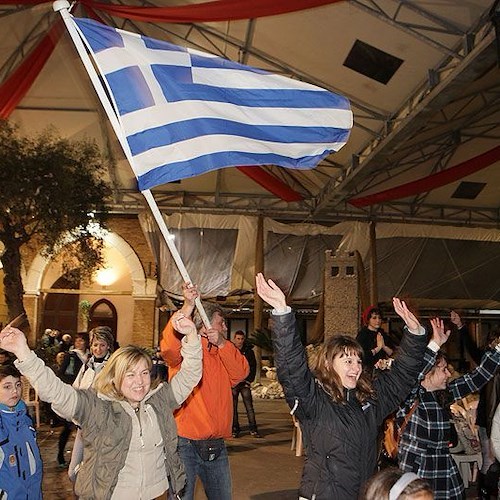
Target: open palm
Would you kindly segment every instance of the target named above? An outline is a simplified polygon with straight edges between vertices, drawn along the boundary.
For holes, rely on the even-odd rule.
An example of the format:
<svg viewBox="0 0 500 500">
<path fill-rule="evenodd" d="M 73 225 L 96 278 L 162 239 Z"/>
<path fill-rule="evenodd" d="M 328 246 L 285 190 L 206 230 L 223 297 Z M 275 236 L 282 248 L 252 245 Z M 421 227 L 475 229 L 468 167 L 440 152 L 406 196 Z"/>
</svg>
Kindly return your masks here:
<svg viewBox="0 0 500 500">
<path fill-rule="evenodd" d="M 271 280 L 266 280 L 262 273 L 258 273 L 256 277 L 256 286 L 258 295 L 266 302 L 271 305 L 274 309 L 279 310 L 286 310 L 286 300 L 285 295 L 281 289 Z"/>
</svg>

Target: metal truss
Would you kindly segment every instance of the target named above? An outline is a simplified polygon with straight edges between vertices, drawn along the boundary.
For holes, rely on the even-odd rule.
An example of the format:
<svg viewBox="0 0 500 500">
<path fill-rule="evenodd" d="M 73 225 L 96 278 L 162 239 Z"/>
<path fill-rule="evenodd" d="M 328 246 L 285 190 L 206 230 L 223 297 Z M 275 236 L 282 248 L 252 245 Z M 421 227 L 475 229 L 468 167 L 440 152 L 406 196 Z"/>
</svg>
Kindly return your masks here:
<svg viewBox="0 0 500 500">
<path fill-rule="evenodd" d="M 410 144 L 414 147 L 419 137 L 432 130 L 435 117 L 449 104 L 457 99 L 457 93 L 473 83 L 497 63 L 496 38 L 490 23 L 479 29 L 477 46 L 459 63 L 447 61 L 443 66 L 435 70 L 436 74 L 444 72 L 447 67 L 450 74 L 442 82 L 438 83 L 430 80 L 427 86 L 418 90 L 386 125 L 379 138 L 375 139 L 354 157 L 352 163 L 340 177 L 330 179 L 316 200 L 315 214 L 319 215 L 344 201 L 368 182 L 372 181 L 374 176 L 384 165 L 388 169 L 392 168 L 394 157 L 400 151 L 401 145 Z M 485 108 L 500 101 L 496 93 Z"/>
<path fill-rule="evenodd" d="M 355 126 L 368 133 L 372 140 L 354 155 L 349 165 L 341 165 L 329 158 L 323 161 L 311 175 L 327 185 L 318 193 L 310 193 L 301 181 L 299 173 L 283 172 L 268 166 L 272 172 L 307 196 L 303 202 L 286 203 L 271 195 L 250 195 L 246 193 L 225 193 L 218 181 L 215 193 L 169 191 L 158 189 L 152 191 L 161 210 L 165 212 L 193 212 L 263 215 L 282 221 L 311 221 L 328 224 L 346 220 L 400 221 L 496 227 L 500 225 L 500 215 L 496 209 L 433 206 L 425 203 L 425 196 L 417 197 L 410 203 L 392 203 L 357 210 L 346 203 L 349 197 L 424 162 L 432 163 L 434 171 L 446 168 L 450 155 L 459 144 L 476 136 L 494 137 L 496 130 L 481 123 L 500 104 L 500 89 L 492 85 L 469 96 L 462 96 L 462 112 L 449 113 L 445 107 L 451 102 L 457 103 L 457 93 L 470 85 L 496 63 L 495 35 L 489 19 L 483 19 L 467 33 L 451 23 L 425 10 L 418 2 L 387 0 L 350 0 L 350 4 L 409 34 L 440 51 L 444 55 L 441 63 L 430 71 L 428 82 L 414 93 L 396 114 L 390 116 L 371 105 L 341 91 L 351 102 L 355 117 Z M 162 32 L 174 42 L 181 40 L 188 45 L 225 56 L 222 48 L 225 44 L 238 51 L 240 62 L 246 62 L 250 56 L 277 72 L 338 92 L 336 88 L 252 46 L 255 21 L 249 20 L 244 40 L 240 40 L 209 25 L 197 24 L 182 27 L 148 23 L 148 31 Z M 118 214 L 135 214 L 144 208 L 144 200 L 140 192 L 121 188 L 117 179 L 113 179 L 112 212 Z M 1 82 L 39 37 L 46 32 L 50 20 L 48 12 L 19 45 L 18 49 L 6 61 L 0 70 Z M 127 20 L 120 20 L 101 14 L 108 24 L 142 33 L 142 24 Z M 409 23 L 404 21 L 407 9 L 418 14 L 418 22 Z M 0 15 L 10 15 L 22 8 L 0 8 Z M 472 114 L 468 105 L 473 99 L 475 108 Z M 203 47 L 196 41 L 201 38 L 205 41 Z M 144 0 L 143 5 L 155 5 Z"/>
<path fill-rule="evenodd" d="M 315 215 L 309 203 L 285 203 L 271 196 L 261 196 L 220 192 L 216 194 L 172 192 L 153 190 L 154 197 L 161 211 L 168 214 L 175 213 L 198 213 L 259 216 L 269 217 L 282 222 L 311 222 L 327 225 L 349 220 L 357 221 L 398 222 L 418 223 L 478 227 L 500 227 L 500 210 L 481 207 L 477 208 L 426 204 L 422 202 L 408 203 L 391 203 L 360 209 L 345 205 L 341 206 L 322 215 Z M 110 203 L 112 215 L 134 215 L 147 208 L 141 192 L 130 190 L 121 190 L 119 198 Z"/>
<path fill-rule="evenodd" d="M 50 26 L 53 14 L 53 12 L 46 12 L 27 34 L 17 45 L 15 50 L 5 60 L 0 69 L 0 83 L 4 81 L 10 74 L 15 67 L 23 60 L 26 55 L 41 38 L 46 35 L 47 31 Z M 0 9 L 0 17 L 3 17 L 7 15 L 16 14 L 28 8 L 27 6 L 20 8 L 10 8 L 8 9 L 4 8 Z"/>
</svg>

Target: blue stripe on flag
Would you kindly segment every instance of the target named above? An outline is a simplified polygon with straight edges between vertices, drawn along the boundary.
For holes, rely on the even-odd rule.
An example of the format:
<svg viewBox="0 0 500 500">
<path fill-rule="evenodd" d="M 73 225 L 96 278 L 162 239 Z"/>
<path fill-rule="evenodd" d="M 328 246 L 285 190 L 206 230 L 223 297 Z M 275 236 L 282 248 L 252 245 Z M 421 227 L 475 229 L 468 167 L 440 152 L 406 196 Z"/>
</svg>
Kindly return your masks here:
<svg viewBox="0 0 500 500">
<path fill-rule="evenodd" d="M 331 152 L 326 150 L 322 155 L 309 156 L 296 159 L 291 159 L 285 156 L 274 154 L 253 153 L 233 151 L 223 152 L 214 153 L 185 161 L 172 163 L 166 163 L 155 168 L 142 175 L 138 176 L 138 184 L 139 190 L 143 191 L 159 185 L 178 180 L 191 177 L 214 170 L 230 166 L 275 165 L 290 168 L 313 168 L 322 159 Z"/>
<path fill-rule="evenodd" d="M 252 125 L 215 118 L 207 118 L 182 121 L 142 131 L 127 137 L 132 154 L 136 155 L 155 148 L 202 136 L 215 135 L 228 135 L 246 137 L 257 140 L 281 143 L 324 143 L 345 142 L 350 132 L 344 129 L 323 127 L 306 127 L 279 125 Z"/>
<path fill-rule="evenodd" d="M 84 35 L 93 51 L 93 52 L 97 53 L 112 47 L 124 47 L 124 43 L 121 35 L 114 29 L 110 27 L 102 25 L 88 19 L 75 19 L 76 23 Z"/>
<path fill-rule="evenodd" d="M 140 37 L 142 38 L 146 47 L 151 49 L 164 51 L 166 50 L 180 52 L 188 52 L 186 48 L 182 47 L 163 41 L 154 39 L 144 36 Z"/>
<path fill-rule="evenodd" d="M 176 70 L 172 71 L 175 66 L 159 65 L 152 65 L 153 72 L 168 102 L 175 102 L 187 100 L 193 100 L 217 102 L 226 102 L 242 106 L 284 108 L 317 108 L 348 109 L 348 102 L 346 98 L 326 91 L 279 89 L 243 89 L 223 87 L 217 87 L 201 84 L 185 84 L 175 81 Z M 223 72 L 220 76 L 223 82 Z"/>
<path fill-rule="evenodd" d="M 231 69 L 264 75 L 268 75 L 272 74 L 267 71 L 252 67 L 246 66 L 242 64 L 226 59 L 219 57 L 210 57 L 204 56 L 200 54 L 196 54 L 190 53 L 192 67 L 201 68 L 224 69 Z"/>
</svg>

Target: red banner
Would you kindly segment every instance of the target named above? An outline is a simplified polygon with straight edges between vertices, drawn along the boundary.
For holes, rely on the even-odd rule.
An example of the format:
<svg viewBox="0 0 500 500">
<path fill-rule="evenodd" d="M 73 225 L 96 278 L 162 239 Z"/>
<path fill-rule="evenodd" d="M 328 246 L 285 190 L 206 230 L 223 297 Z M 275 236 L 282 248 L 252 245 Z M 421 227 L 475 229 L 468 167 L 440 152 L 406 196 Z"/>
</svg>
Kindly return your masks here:
<svg viewBox="0 0 500 500">
<path fill-rule="evenodd" d="M 352 205 L 359 208 L 403 198 L 427 192 L 463 178 L 491 165 L 500 159 L 500 145 L 493 149 L 448 169 L 415 181 L 411 182 L 377 193 L 372 194 L 364 197 L 353 198 L 347 201 Z"/>
<path fill-rule="evenodd" d="M 209 22 L 249 19 L 283 14 L 317 7 L 340 2 L 344 0 L 231 0 L 219 0 L 203 3 L 172 7 L 136 7 L 95 2 L 91 0 L 81 0 L 81 3 L 95 9 L 100 10 L 114 16 L 148 22 L 159 22 L 182 23 Z"/>
<path fill-rule="evenodd" d="M 32 84 L 39 74 L 41 70 L 52 53 L 63 31 L 63 24 L 62 20 L 57 20 L 46 35 L 41 39 L 37 45 L 24 59 L 21 63 L 7 79 L 6 78 L 0 87 L 0 118 L 7 119 L 29 90 Z"/>
<path fill-rule="evenodd" d="M 270 174 L 260 167 L 256 166 L 240 166 L 236 168 L 260 185 L 265 189 L 283 200 L 289 202 L 296 201 L 300 201 L 304 198 L 302 196 L 280 180 Z"/>
</svg>

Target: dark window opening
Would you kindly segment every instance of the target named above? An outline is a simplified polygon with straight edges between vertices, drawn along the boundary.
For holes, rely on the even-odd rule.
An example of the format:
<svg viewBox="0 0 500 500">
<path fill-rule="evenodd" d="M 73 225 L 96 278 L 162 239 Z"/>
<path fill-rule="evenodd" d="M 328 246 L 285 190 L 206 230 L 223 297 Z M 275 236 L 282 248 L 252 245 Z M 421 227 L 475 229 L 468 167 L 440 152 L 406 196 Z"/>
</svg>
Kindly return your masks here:
<svg viewBox="0 0 500 500">
<path fill-rule="evenodd" d="M 404 61 L 396 57 L 357 39 L 343 64 L 345 66 L 372 79 L 384 84 L 388 83 Z"/>
</svg>

